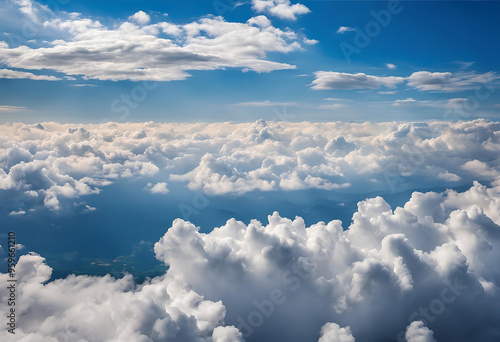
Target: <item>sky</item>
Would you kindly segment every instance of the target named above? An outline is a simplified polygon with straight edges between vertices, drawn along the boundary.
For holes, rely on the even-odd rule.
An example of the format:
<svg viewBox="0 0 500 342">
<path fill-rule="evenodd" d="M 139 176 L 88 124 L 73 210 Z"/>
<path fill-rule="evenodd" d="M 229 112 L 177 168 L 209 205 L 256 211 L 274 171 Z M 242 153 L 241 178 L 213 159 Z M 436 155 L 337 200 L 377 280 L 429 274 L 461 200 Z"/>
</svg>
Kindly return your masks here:
<svg viewBox="0 0 500 342">
<path fill-rule="evenodd" d="M 6 0 L 0 11 L 0 341 L 95 342 L 389 342 L 491 342 L 500 340 L 500 160 L 499 1 L 316 1 L 268 0 L 146 1 Z"/>
<path fill-rule="evenodd" d="M 4 19 L 0 25 L 2 46 L 0 52 L 1 122 L 40 122 L 45 121 L 97 123 L 110 121 L 200 122 L 252 122 L 258 119 L 320 122 L 341 120 L 370 121 L 490 118 L 497 121 L 500 102 L 498 91 L 498 50 L 495 43 L 500 37 L 498 19 L 500 4 L 496 1 L 475 3 L 466 1 L 410 2 L 404 1 L 390 8 L 387 2 L 308 1 L 296 9 L 275 11 L 246 2 L 220 1 L 62 1 L 36 3 L 7 1 L 0 14 Z M 170 62 L 157 53 L 159 45 L 168 51 Z M 80 67 L 68 66 L 65 62 L 78 56 Z M 155 63 L 169 66 L 168 74 L 155 69 Z M 187 29 L 201 23 L 206 26 L 199 32 Z M 239 32 L 231 34 L 226 31 L 238 25 Z M 122 56 L 110 61 L 111 53 Z M 212 58 L 212 62 L 203 61 L 203 56 Z M 83 27 L 93 29 L 83 34 Z M 250 34 L 254 38 L 242 40 Z M 258 23 L 254 18 L 264 19 Z"/>
</svg>

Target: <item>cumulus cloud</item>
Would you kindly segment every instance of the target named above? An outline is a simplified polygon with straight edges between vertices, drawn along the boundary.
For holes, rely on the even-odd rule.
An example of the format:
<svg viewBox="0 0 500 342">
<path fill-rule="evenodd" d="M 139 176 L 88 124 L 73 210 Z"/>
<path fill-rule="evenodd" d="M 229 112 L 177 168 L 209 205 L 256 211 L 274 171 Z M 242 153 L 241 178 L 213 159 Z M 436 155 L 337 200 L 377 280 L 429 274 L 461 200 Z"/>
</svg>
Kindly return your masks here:
<svg viewBox="0 0 500 342">
<path fill-rule="evenodd" d="M 390 63 L 387 63 L 385 64 L 387 68 L 393 70 L 397 68 L 398 67 L 394 64 Z"/>
<path fill-rule="evenodd" d="M 309 13 L 310 11 L 305 5 L 298 3 L 292 5 L 290 0 L 252 0 L 252 8 L 258 13 L 265 13 L 282 18 L 280 19 L 296 20 L 298 15 Z"/>
<path fill-rule="evenodd" d="M 500 336 L 498 303 L 499 299 L 500 272 L 497 266 L 500 255 L 500 207 L 499 186 L 488 187 L 476 182 L 469 190 L 459 193 L 455 191 L 414 193 L 408 203 L 393 209 L 380 197 L 360 201 L 349 228 L 345 231 L 340 221 L 319 222 L 308 227 L 302 218 L 288 219 L 276 213 L 269 215 L 267 225 L 255 220 L 246 224 L 233 219 L 208 233 L 200 233 L 199 228 L 178 218 L 155 245 L 156 257 L 170 267 L 166 273 L 137 286 L 129 275 L 123 278 L 75 276 L 49 281 L 52 270 L 42 257 L 33 253 L 20 257 L 17 267 L 19 314 L 22 319 L 14 340 L 59 341 L 95 340 L 118 341 L 276 341 L 401 341 L 416 342 L 439 341 L 494 341 Z M 0 287 L 0 301 L 7 303 L 8 289 Z M 2 328 L 0 339 L 14 339 Z M 5 282 L 7 275 L 1 273 L 0 282 Z"/>
<path fill-rule="evenodd" d="M 169 192 L 168 188 L 167 187 L 167 183 L 163 182 L 160 182 L 155 184 L 149 183 L 147 184 L 147 188 L 148 186 L 150 192 L 153 193 L 165 194 Z"/>
<path fill-rule="evenodd" d="M 321 329 L 321 336 L 318 342 L 354 342 L 355 340 L 350 331 L 350 327 L 341 328 L 338 324 L 334 323 L 326 323 Z"/>
<path fill-rule="evenodd" d="M 408 326 L 405 337 L 408 342 L 436 342 L 433 336 L 433 332 L 426 327 L 422 321 L 414 321 Z"/>
<path fill-rule="evenodd" d="M 315 79 L 312 83 L 312 89 L 320 90 L 341 89 L 377 89 L 383 86 L 390 88 L 394 88 L 400 83 L 404 82 L 404 78 L 391 76 L 387 77 L 383 77 L 368 75 L 361 73 L 354 74 L 335 72 L 318 71 L 314 73 L 315 75 Z"/>
<path fill-rule="evenodd" d="M 241 194 L 252 191 L 289 191 L 305 189 L 336 189 L 345 193 L 355 193 L 375 191 L 393 191 L 451 185 L 456 186 L 470 184 L 474 180 L 492 182 L 500 178 L 500 166 L 497 155 L 500 144 L 500 124 L 484 120 L 466 122 L 388 123 L 322 123 L 258 122 L 239 124 L 224 123 L 204 124 L 113 123 L 84 125 L 49 123 L 31 125 L 19 123 L 0 125 L 0 191 L 9 191 L 13 199 L 13 205 L 8 212 L 46 207 L 51 210 L 62 210 L 77 198 L 98 193 L 113 182 L 123 182 L 131 178 L 151 184 L 148 190 L 165 191 L 163 184 L 182 183 L 191 189 L 214 195 Z"/>
<path fill-rule="evenodd" d="M 298 35 L 290 29 L 282 30 L 273 26 L 265 16 L 252 17 L 246 22 L 227 22 L 221 17 L 207 16 L 195 21 L 179 25 L 164 21 L 151 23 L 151 18 L 140 10 L 127 20 L 107 26 L 91 18 L 86 18 L 79 14 L 62 12 L 45 18 L 39 29 L 49 29 L 58 36 L 46 46 L 40 47 L 19 46 L 10 47 L 5 43 L 0 44 L 0 61 L 8 67 L 30 70 L 53 70 L 69 76 L 81 76 L 87 79 L 110 80 L 148 80 L 163 81 L 182 80 L 188 77 L 191 70 L 210 70 L 232 68 L 262 72 L 296 68 L 292 65 L 268 60 L 265 54 L 274 52 L 285 53 L 302 49 L 301 43 L 305 38 L 302 34 Z M 0 73 L 0 77 L 56 80 L 55 76 L 40 76 L 29 73 L 3 69 Z"/>
<path fill-rule="evenodd" d="M 421 91 L 448 92 L 457 92 L 469 89 L 473 89 L 479 86 L 493 87 L 493 82 L 499 78 L 497 74 L 493 72 L 489 72 L 482 74 L 471 72 L 466 73 L 462 72 L 454 74 L 450 72 L 435 72 L 421 71 L 415 72 L 407 77 L 385 76 L 379 76 L 369 75 L 362 73 L 353 74 L 328 71 L 318 71 L 314 73 L 316 78 L 312 83 L 312 89 L 320 90 L 343 89 L 377 89 L 383 86 L 394 89 L 397 85 L 405 83 L 410 87 L 415 88 Z M 390 69 L 395 69 L 396 65 L 389 63 L 385 65 Z"/>
<path fill-rule="evenodd" d="M 133 15 L 129 17 L 129 19 L 141 25 L 145 25 L 149 23 L 151 18 L 150 17 L 149 15 L 142 11 L 138 11 Z"/>
</svg>

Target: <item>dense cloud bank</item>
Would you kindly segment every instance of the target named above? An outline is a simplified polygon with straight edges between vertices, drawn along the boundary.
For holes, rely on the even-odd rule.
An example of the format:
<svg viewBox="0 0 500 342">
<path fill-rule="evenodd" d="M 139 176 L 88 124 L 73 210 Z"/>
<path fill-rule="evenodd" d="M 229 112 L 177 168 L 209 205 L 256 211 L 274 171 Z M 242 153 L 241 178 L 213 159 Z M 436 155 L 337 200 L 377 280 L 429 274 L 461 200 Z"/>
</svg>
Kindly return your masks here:
<svg viewBox="0 0 500 342">
<path fill-rule="evenodd" d="M 451 187 L 472 184 L 473 179 L 488 182 L 495 181 L 499 177 L 500 124 L 482 119 L 469 122 L 389 123 L 316 123 L 258 122 L 242 124 L 223 123 L 205 124 L 110 123 L 93 125 L 46 123 L 34 125 L 16 123 L 0 125 L 0 189 L 8 191 L 14 203 L 21 203 L 19 207 L 11 208 L 17 213 L 44 206 L 52 210 L 59 210 L 66 204 L 72 204 L 77 197 L 98 193 L 107 185 L 125 178 L 144 179 L 144 190 L 159 194 L 169 194 L 169 183 L 185 182 L 190 189 L 200 190 L 209 194 L 241 194 L 256 190 L 264 191 L 312 189 L 334 190 L 346 193 L 367 193 L 373 191 L 399 191 L 440 186 Z"/>
<path fill-rule="evenodd" d="M 500 186 L 488 187 L 476 182 L 467 192 L 459 193 L 450 190 L 444 193 L 414 193 L 405 205 L 394 210 L 380 197 L 360 201 L 348 231 L 343 229 L 340 221 L 322 222 L 306 227 L 300 216 L 291 221 L 274 212 L 266 226 L 255 220 L 246 225 L 233 219 L 205 235 L 191 223 L 177 219 L 155 246 L 156 257 L 171 266 L 165 275 L 136 286 L 128 275 L 120 280 L 107 277 L 72 276 L 46 283 L 52 271 L 41 256 L 34 254 L 22 256 L 17 266 L 19 327 L 15 336 L 1 330 L 1 341 L 222 341 L 377 341 L 498 341 L 500 337 L 499 285 L 500 235 Z M 0 289 L 0 303 L 6 303 L 8 291 L 3 285 Z M 3 284 L 7 275 L 0 275 Z"/>
</svg>

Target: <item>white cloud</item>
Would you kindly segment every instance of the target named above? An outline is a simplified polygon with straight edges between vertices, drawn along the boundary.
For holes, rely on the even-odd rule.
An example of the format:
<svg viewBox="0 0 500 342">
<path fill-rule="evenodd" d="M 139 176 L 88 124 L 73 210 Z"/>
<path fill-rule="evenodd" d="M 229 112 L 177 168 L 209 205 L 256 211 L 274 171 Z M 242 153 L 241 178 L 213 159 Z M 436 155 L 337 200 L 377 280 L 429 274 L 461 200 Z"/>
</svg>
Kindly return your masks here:
<svg viewBox="0 0 500 342">
<path fill-rule="evenodd" d="M 142 11 L 138 11 L 133 15 L 129 17 L 129 19 L 141 25 L 145 25 L 149 23 L 151 18 L 150 17 L 149 15 Z"/>
<path fill-rule="evenodd" d="M 409 103 L 413 103 L 418 102 L 415 99 L 411 98 L 405 98 L 407 99 L 399 100 L 395 100 L 393 103 L 393 105 L 397 106 L 398 105 Z"/>
<path fill-rule="evenodd" d="M 310 11 L 306 6 L 299 3 L 295 4 L 291 4 L 291 0 L 252 0 L 252 7 L 256 12 L 261 13 L 265 13 L 282 18 L 280 19 L 296 20 L 298 15 L 309 13 Z"/>
<path fill-rule="evenodd" d="M 337 33 L 342 34 L 347 33 L 345 32 L 355 31 L 355 29 L 351 27 L 344 26 L 340 26 L 336 32 Z"/>
<path fill-rule="evenodd" d="M 449 92 L 457 92 L 469 89 L 473 89 L 480 86 L 493 87 L 492 82 L 499 78 L 496 73 L 490 72 L 482 74 L 478 74 L 473 72 L 464 73 L 462 72 L 454 74 L 450 72 L 436 72 L 420 71 L 412 73 L 409 77 L 381 76 L 368 75 L 363 73 L 354 74 L 326 71 L 318 71 L 314 73 L 316 77 L 312 84 L 312 88 L 318 90 L 341 89 L 377 89 L 383 86 L 390 88 L 394 88 L 399 84 L 406 82 L 407 85 L 422 91 Z M 391 64 L 386 64 L 391 69 L 395 69 L 389 65 L 396 67 Z"/>
<path fill-rule="evenodd" d="M 56 81 L 61 79 L 56 77 L 55 76 L 41 75 L 36 75 L 30 72 L 26 72 L 22 71 L 6 69 L 0 69 L 0 78 L 11 79 L 28 79 L 35 80 Z M 0 47 L 0 51 L 1 50 L 5 48 Z"/>
<path fill-rule="evenodd" d="M 321 329 L 321 336 L 318 342 L 354 342 L 355 340 L 350 331 L 350 327 L 341 328 L 338 324 L 334 323 L 326 323 Z"/>
<path fill-rule="evenodd" d="M 257 107 L 268 106 L 295 106 L 298 104 L 295 102 L 275 102 L 267 100 L 266 101 L 256 102 L 247 102 L 237 103 L 234 105 L 243 106 L 253 106 Z"/>
<path fill-rule="evenodd" d="M 408 85 L 423 91 L 455 92 L 469 89 L 473 89 L 478 86 L 488 84 L 499 77 L 496 74 L 492 72 L 482 74 L 470 73 L 460 73 L 454 74 L 450 72 L 438 72 L 418 71 L 420 72 L 415 72 L 408 77 Z"/>
<path fill-rule="evenodd" d="M 152 183 L 148 183 L 148 187 L 150 192 L 153 193 L 163 194 L 167 194 L 169 191 L 167 187 L 167 183 L 163 182 L 160 182 L 153 185 Z"/>
<path fill-rule="evenodd" d="M 236 124 L 225 123 L 203 124 L 110 123 L 93 125 L 46 123 L 34 125 L 22 124 L 0 125 L 0 180 L 0 191 L 7 190 L 29 208 L 47 207 L 53 210 L 63 209 L 76 198 L 100 192 L 105 186 L 131 178 L 151 184 L 185 182 L 190 189 L 212 194 L 241 194 L 251 191 L 274 191 L 308 189 L 340 189 L 347 193 L 395 190 L 400 191 L 416 186 L 428 188 L 449 183 L 454 186 L 469 184 L 474 180 L 495 181 L 500 175 L 497 153 L 500 146 L 499 123 L 481 120 L 467 122 L 389 123 L 302 123 L 258 121 L 254 123 Z M 335 109 L 343 104 L 334 101 L 328 109 Z M 26 208 L 12 207 L 10 211 Z"/>
<path fill-rule="evenodd" d="M 156 257 L 170 267 L 165 275 L 135 285 L 130 275 L 123 278 L 76 276 L 50 281 L 52 270 L 41 256 L 34 253 L 21 256 L 17 266 L 19 314 L 23 319 L 16 331 L 16 338 L 37 341 L 53 340 L 160 341 L 198 341 L 202 342 L 255 340 L 312 341 L 384 341 L 431 342 L 435 339 L 443 341 L 493 341 L 500 333 L 500 328 L 492 323 L 500 319 L 498 311 L 500 272 L 497 266 L 500 255 L 500 210 L 499 187 L 486 187 L 477 182 L 466 192 L 423 193 L 415 192 L 407 203 L 394 209 L 380 197 L 360 201 L 347 231 L 339 220 L 307 226 L 302 218 L 287 219 L 274 212 L 265 224 L 253 219 L 247 224 L 231 219 L 223 226 L 203 234 L 191 223 L 177 219 L 155 245 Z M 6 287 L 0 287 L 0 300 L 5 304 L 10 293 Z M 6 339 L 9 333 L 2 328 L 0 338 Z M 0 274 L 0 282 L 5 282 L 7 274 Z"/>
<path fill-rule="evenodd" d="M 269 20 L 264 16 L 257 16 L 244 23 L 234 22 L 227 22 L 221 17 L 208 16 L 186 24 L 178 25 L 163 21 L 146 24 L 148 17 L 144 12 L 138 12 L 128 21 L 124 21 L 108 27 L 93 19 L 61 12 L 44 22 L 40 29 L 50 29 L 54 32 L 60 32 L 62 38 L 51 41 L 48 47 L 36 48 L 21 46 L 10 48 L 4 44 L 0 45 L 0 61 L 10 68 L 19 68 L 29 70 L 53 70 L 71 77 L 78 75 L 88 79 L 111 80 L 152 80 L 161 81 L 182 80 L 188 77 L 191 70 L 211 70 L 229 68 L 238 68 L 260 72 L 268 72 L 285 69 L 295 69 L 294 65 L 268 60 L 265 54 L 274 52 L 285 53 L 302 49 L 301 42 L 308 44 L 313 42 L 289 29 L 283 30 L 272 26 Z M 41 76 L 4 69 L 0 73 L 0 77 L 8 77 L 56 80 L 55 76 Z"/>
<path fill-rule="evenodd" d="M 373 76 L 362 73 L 353 74 L 336 72 L 319 71 L 314 73 L 315 75 L 315 79 L 312 83 L 312 88 L 318 90 L 341 89 L 377 89 L 383 86 L 390 88 L 393 88 L 404 81 L 404 77 L 396 77 L 392 76 L 386 77 Z"/>
<path fill-rule="evenodd" d="M 72 84 L 69 86 L 78 87 L 97 87 L 97 85 L 95 84 L 85 83 L 87 84 Z"/>
<path fill-rule="evenodd" d="M 335 103 L 333 104 L 321 105 L 316 108 L 323 109 L 328 109 L 326 110 L 333 109 L 338 109 L 343 107 L 346 105 L 339 103 Z"/>
<path fill-rule="evenodd" d="M 436 342 L 433 336 L 433 332 L 425 326 L 422 321 L 413 321 L 408 327 L 405 335 L 407 342 Z"/>
<path fill-rule="evenodd" d="M 26 213 L 26 211 L 22 210 L 18 210 L 20 211 L 11 211 L 9 214 L 9 216 L 14 216 L 25 215 Z"/>
<path fill-rule="evenodd" d="M 385 64 L 387 68 L 393 70 L 397 68 L 398 67 L 394 64 L 390 63 L 387 63 Z"/>
<path fill-rule="evenodd" d="M 18 112 L 19 111 L 27 110 L 27 108 L 25 107 L 19 106 L 1 105 L 0 106 L 0 113 Z"/>
</svg>

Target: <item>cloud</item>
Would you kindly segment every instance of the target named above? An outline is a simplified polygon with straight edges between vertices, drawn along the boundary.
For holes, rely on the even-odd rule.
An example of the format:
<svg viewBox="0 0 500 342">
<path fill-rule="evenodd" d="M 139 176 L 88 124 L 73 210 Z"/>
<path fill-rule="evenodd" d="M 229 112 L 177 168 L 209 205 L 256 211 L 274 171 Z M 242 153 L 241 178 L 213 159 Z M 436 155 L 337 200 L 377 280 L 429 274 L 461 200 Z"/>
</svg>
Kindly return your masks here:
<svg viewBox="0 0 500 342">
<path fill-rule="evenodd" d="M 394 89 L 397 85 L 405 83 L 410 87 L 416 88 L 421 91 L 448 92 L 458 92 L 482 86 L 490 88 L 494 85 L 491 83 L 499 78 L 494 72 L 490 72 L 482 74 L 477 74 L 473 72 L 465 73 L 462 72 L 454 74 L 450 72 L 436 72 L 420 71 L 412 73 L 409 77 L 381 76 L 368 75 L 363 73 L 352 74 L 328 71 L 318 71 L 314 73 L 316 78 L 312 83 L 312 89 L 320 90 L 343 89 L 377 89 L 383 86 Z M 390 66 L 389 69 L 395 69 Z M 388 65 L 395 66 L 389 63 Z"/>
<path fill-rule="evenodd" d="M 336 32 L 336 33 L 341 34 L 343 34 L 347 32 L 355 31 L 355 29 L 351 27 L 344 26 L 340 26 Z"/>
<path fill-rule="evenodd" d="M 457 92 L 469 89 L 473 89 L 478 86 L 488 84 L 499 78 L 495 73 L 491 72 L 482 74 L 470 73 L 461 73 L 453 74 L 450 72 L 437 72 L 419 71 L 411 74 L 408 78 L 408 85 L 422 91 L 454 92 Z"/>
<path fill-rule="evenodd" d="M 444 180 L 455 186 L 469 184 L 474 180 L 495 181 L 500 173 L 500 167 L 496 162 L 496 151 L 500 145 L 498 123 L 482 120 L 468 122 L 396 123 L 346 123 L 342 125 L 335 123 L 267 123 L 263 121 L 244 124 L 163 124 L 141 123 L 85 125 L 47 123 L 32 125 L 22 124 L 0 125 L 0 133 L 4 138 L 0 143 L 0 191 L 10 191 L 14 203 L 23 203 L 26 208 L 12 207 L 9 211 L 43 207 L 53 210 L 62 210 L 79 197 L 98 193 L 109 184 L 135 178 L 151 185 L 159 183 L 185 183 L 188 188 L 211 194 L 241 194 L 251 191 L 273 191 L 311 189 L 340 189 L 348 193 L 379 191 L 401 191 L 412 188 L 442 186 Z M 162 190 L 163 185 L 158 185 L 157 190 Z M 160 178 L 159 170 L 164 170 Z"/>
<path fill-rule="evenodd" d="M 341 328 L 338 324 L 334 323 L 326 323 L 321 329 L 321 336 L 318 342 L 354 342 L 355 340 L 350 331 L 350 327 Z"/>
<path fill-rule="evenodd" d="M 149 15 L 142 11 L 138 11 L 133 15 L 129 17 L 129 20 L 135 21 L 137 23 L 141 25 L 145 25 L 149 23 L 151 18 L 150 17 Z"/>
<path fill-rule="evenodd" d="M 403 104 L 410 103 L 414 103 L 419 102 L 412 98 L 407 98 L 403 100 L 395 100 L 393 103 L 393 105 L 397 106 Z"/>
<path fill-rule="evenodd" d="M 253 106 L 257 107 L 268 106 L 295 106 L 298 104 L 295 102 L 274 102 L 267 100 L 266 101 L 258 102 L 247 102 L 237 103 L 234 105 L 241 106 Z"/>
<path fill-rule="evenodd" d="M 33 48 L 23 45 L 9 48 L 6 44 L 0 45 L 0 62 L 11 68 L 17 68 L 29 70 L 53 70 L 69 76 L 81 76 L 86 79 L 111 80 L 116 81 L 123 80 L 142 81 L 140 80 L 161 81 L 183 80 L 190 76 L 188 72 L 194 70 L 212 70 L 230 68 L 239 68 L 245 71 L 270 72 L 275 70 L 294 69 L 294 65 L 272 61 L 265 58 L 268 53 L 286 53 L 302 50 L 301 41 L 309 42 L 302 34 L 298 35 L 290 29 L 282 30 L 272 26 L 266 16 L 258 16 L 243 23 L 226 21 L 221 17 L 207 16 L 195 21 L 179 25 L 164 21 L 146 24 L 147 14 L 138 11 L 129 21 L 118 22 L 108 27 L 96 20 L 78 15 L 61 12 L 40 24 L 40 30 L 45 29 L 60 35 L 46 47 Z M 0 77 L 8 77 L 55 80 L 55 76 L 40 76 L 3 69 L 0 73 Z"/>
<path fill-rule="evenodd" d="M 394 64 L 390 63 L 387 63 L 385 64 L 387 68 L 393 70 L 397 68 L 398 67 Z"/>
<path fill-rule="evenodd" d="M 14 216 L 25 215 L 26 213 L 26 211 L 22 210 L 18 210 L 20 211 L 11 211 L 9 214 L 9 216 Z"/>
<path fill-rule="evenodd" d="M 178 218 L 154 246 L 156 257 L 170 267 L 164 275 L 135 285 L 130 274 L 118 280 L 108 276 L 75 276 L 49 281 L 53 271 L 42 256 L 32 253 L 20 257 L 17 267 L 19 314 L 23 323 L 16 330 L 16 338 L 40 341 L 53 339 L 60 341 L 96 340 L 117 341 L 266 341 L 270 340 L 301 341 L 406 341 L 410 342 L 445 341 L 493 341 L 500 333 L 498 309 L 500 274 L 497 264 L 500 257 L 500 214 L 499 186 L 488 187 L 477 182 L 468 190 L 460 193 L 456 191 L 413 193 L 409 201 L 400 207 L 393 208 L 379 196 L 361 201 L 346 231 L 340 221 L 320 222 L 307 226 L 302 218 L 287 219 L 274 212 L 265 224 L 255 220 L 245 223 L 233 219 L 207 233 L 202 233 L 191 223 Z M 0 300 L 6 304 L 10 292 L 6 287 L 0 287 Z M 1 329 L 0 338 L 9 340 L 7 329 Z M 0 273 L 0 282 L 5 282 L 8 275 Z"/>
<path fill-rule="evenodd" d="M 267 122 L 260 120 L 254 123 L 172 124 L 142 123 L 69 124 L 47 123 L 33 125 L 17 123 L 0 126 L 0 191 L 8 191 L 13 200 L 9 211 L 25 210 L 29 208 L 60 210 L 70 206 L 75 199 L 92 194 L 98 194 L 109 184 L 133 178 L 144 184 L 173 183 L 213 195 L 242 194 L 252 191 L 289 191 L 305 189 L 341 189 L 345 193 L 385 191 L 403 191 L 408 189 L 442 186 L 448 182 L 453 186 L 467 185 L 476 180 L 492 182 L 498 179 L 500 172 L 496 153 L 500 145 L 499 123 L 483 120 L 463 122 L 396 123 L 316 123 Z"/>
<path fill-rule="evenodd" d="M 252 0 L 252 9 L 258 13 L 266 13 L 271 15 L 276 16 L 282 19 L 286 19 L 295 21 L 298 15 L 309 13 L 310 11 L 306 6 L 299 3 L 292 5 L 290 0 Z"/>
<path fill-rule="evenodd" d="M 405 337 L 408 342 L 434 342 L 436 341 L 433 336 L 433 332 L 426 327 L 422 321 L 414 321 L 408 326 Z"/>
<path fill-rule="evenodd" d="M 338 109 L 343 107 L 346 105 L 339 103 L 335 103 L 333 104 L 321 105 L 316 108 L 323 109 Z"/>
<path fill-rule="evenodd" d="M 167 183 L 163 182 L 160 182 L 153 185 L 152 183 L 148 183 L 147 186 L 148 187 L 150 192 L 153 193 L 163 194 L 167 194 L 169 191 L 167 187 Z"/>
<path fill-rule="evenodd" d="M 383 86 L 390 88 L 394 88 L 400 83 L 404 82 L 404 78 L 391 76 L 389 77 L 383 77 L 367 75 L 363 73 L 351 74 L 347 73 L 333 72 L 319 71 L 314 73 L 315 75 L 315 79 L 312 83 L 312 89 L 319 90 L 344 89 L 377 89 Z"/>
<path fill-rule="evenodd" d="M 60 80 L 60 78 L 55 77 L 55 76 L 43 75 L 36 75 L 30 72 L 28 72 L 6 69 L 0 69 L 0 78 L 11 79 L 29 79 L 34 80 L 55 81 Z M 1 50 L 5 49 L 0 46 L 0 50 Z"/>
<path fill-rule="evenodd" d="M 18 112 L 19 111 L 28 110 L 28 108 L 20 106 L 1 105 L 0 105 L 0 113 Z"/>
<path fill-rule="evenodd" d="M 72 84 L 69 86 L 78 87 L 97 87 L 97 85 L 96 84 L 92 84 L 89 83 L 85 84 Z"/>
</svg>

